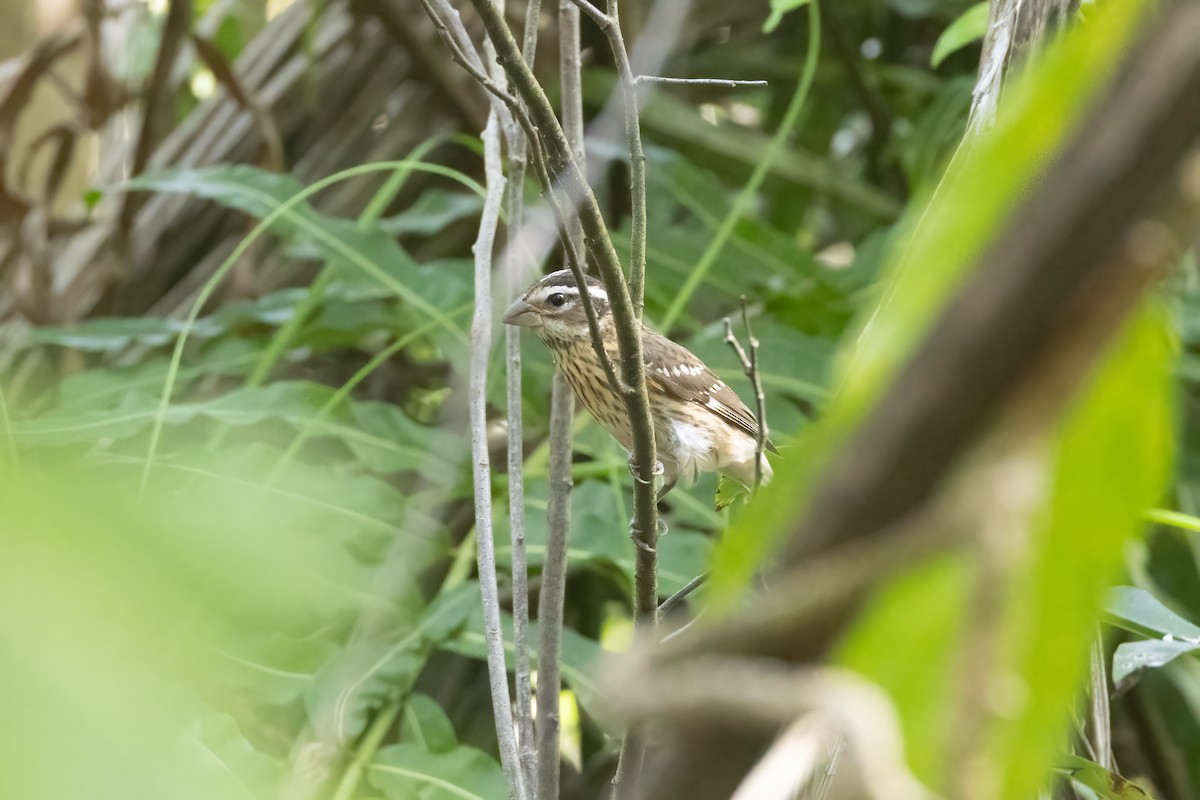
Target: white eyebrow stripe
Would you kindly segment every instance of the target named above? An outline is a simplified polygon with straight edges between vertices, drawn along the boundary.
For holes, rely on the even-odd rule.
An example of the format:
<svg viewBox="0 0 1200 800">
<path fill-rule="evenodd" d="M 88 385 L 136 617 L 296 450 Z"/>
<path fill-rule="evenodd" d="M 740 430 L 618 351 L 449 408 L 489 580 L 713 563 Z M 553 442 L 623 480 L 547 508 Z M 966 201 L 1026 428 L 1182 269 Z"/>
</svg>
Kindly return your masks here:
<svg viewBox="0 0 1200 800">
<path fill-rule="evenodd" d="M 573 296 L 579 296 L 579 288 L 572 286 L 558 286 L 552 285 L 543 287 L 535 292 L 530 299 L 535 299 L 539 301 L 546 301 L 552 294 L 563 294 Z M 589 293 L 593 301 L 598 300 L 608 301 L 608 297 L 607 292 L 600 288 L 590 287 Z"/>
</svg>

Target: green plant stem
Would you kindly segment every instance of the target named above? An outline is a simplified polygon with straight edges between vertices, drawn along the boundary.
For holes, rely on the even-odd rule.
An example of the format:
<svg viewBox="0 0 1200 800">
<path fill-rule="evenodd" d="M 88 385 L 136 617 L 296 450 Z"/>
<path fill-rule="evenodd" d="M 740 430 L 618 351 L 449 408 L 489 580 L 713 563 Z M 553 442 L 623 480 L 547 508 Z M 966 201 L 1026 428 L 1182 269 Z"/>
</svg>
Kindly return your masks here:
<svg viewBox="0 0 1200 800">
<path fill-rule="evenodd" d="M 482 186 L 457 171 L 436 165 L 400 160 L 361 165 L 344 170 L 317 181 L 279 205 L 263 218 L 237 246 L 202 287 L 181 328 L 174 346 L 156 411 L 139 486 L 139 497 L 144 496 L 156 456 L 168 407 L 179 373 L 183 352 L 192 329 L 201 311 L 221 282 L 254 242 L 279 219 L 293 215 L 293 209 L 310 196 L 334 184 L 356 176 L 405 167 L 451 178 L 476 191 L 481 197 L 487 195 Z M 410 296 L 411 292 L 375 267 L 370 273 L 402 296 Z M 423 310 L 432 311 L 431 316 L 443 324 L 449 322 L 445 315 L 424 303 Z"/>
<path fill-rule="evenodd" d="M 403 710 L 407 697 L 401 697 L 391 702 L 378 713 L 357 747 L 353 759 L 343 774 L 331 800 L 352 800 L 367 766 L 374 756 L 387 733 Z"/>
<path fill-rule="evenodd" d="M 721 252 L 738 223 L 750 208 L 765 177 L 793 130 L 805 105 L 814 78 L 820 50 L 821 36 L 819 3 L 808 3 L 809 16 L 808 47 L 800 80 L 778 128 L 747 182 L 737 196 L 713 238 L 660 321 L 659 328 L 666 332 L 673 326 Z"/>
</svg>

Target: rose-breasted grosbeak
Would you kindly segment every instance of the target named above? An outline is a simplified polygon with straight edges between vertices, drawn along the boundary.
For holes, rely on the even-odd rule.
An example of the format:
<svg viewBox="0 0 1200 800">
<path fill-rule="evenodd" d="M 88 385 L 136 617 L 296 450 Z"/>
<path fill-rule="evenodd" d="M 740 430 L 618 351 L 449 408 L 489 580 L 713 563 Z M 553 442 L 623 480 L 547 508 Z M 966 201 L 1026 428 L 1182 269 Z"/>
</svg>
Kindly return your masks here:
<svg viewBox="0 0 1200 800">
<path fill-rule="evenodd" d="M 643 325 L 642 330 L 646 380 L 658 454 L 664 481 L 661 496 L 681 479 L 688 483 L 704 472 L 718 471 L 751 488 L 754 483 L 758 425 L 754 414 L 720 378 L 690 351 Z M 632 430 L 623 400 L 612 389 L 594 349 L 576 281 L 569 270 L 559 270 L 534 283 L 508 308 L 503 321 L 507 324 L 530 328 L 548 348 L 579 401 L 626 449 L 632 449 Z M 616 371 L 620 374 L 616 333 L 606 290 L 601 282 L 588 276 L 587 285 L 606 352 Z M 773 473 L 764 455 L 761 470 L 764 483 Z"/>
</svg>

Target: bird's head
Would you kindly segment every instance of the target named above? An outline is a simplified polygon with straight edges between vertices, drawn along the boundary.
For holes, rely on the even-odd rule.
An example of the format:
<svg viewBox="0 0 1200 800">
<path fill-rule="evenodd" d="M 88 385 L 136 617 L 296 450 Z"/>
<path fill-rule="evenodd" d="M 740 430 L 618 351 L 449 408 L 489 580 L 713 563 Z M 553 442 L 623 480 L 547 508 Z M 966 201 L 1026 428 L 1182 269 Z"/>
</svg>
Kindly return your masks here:
<svg viewBox="0 0 1200 800">
<path fill-rule="evenodd" d="M 571 272 L 564 269 L 545 276 L 528 288 L 506 311 L 503 320 L 506 324 L 530 328 L 541 338 L 564 341 L 589 337 L 587 317 L 580 295 L 580 291 Z M 601 281 L 589 276 L 586 280 L 586 287 L 599 321 L 603 322 L 610 313 L 608 296 Z"/>
</svg>

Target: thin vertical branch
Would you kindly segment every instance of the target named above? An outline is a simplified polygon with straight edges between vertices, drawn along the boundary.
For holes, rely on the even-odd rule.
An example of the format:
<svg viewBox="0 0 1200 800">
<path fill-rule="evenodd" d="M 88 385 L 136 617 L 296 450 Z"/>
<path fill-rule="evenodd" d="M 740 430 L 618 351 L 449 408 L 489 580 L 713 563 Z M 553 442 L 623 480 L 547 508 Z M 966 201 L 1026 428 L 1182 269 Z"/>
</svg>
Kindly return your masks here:
<svg viewBox="0 0 1200 800">
<path fill-rule="evenodd" d="M 769 432 L 765 406 L 765 396 L 762 386 L 758 357 L 759 351 L 759 341 L 753 334 L 750 322 L 746 298 L 743 294 L 741 299 L 743 320 L 750 351 L 749 367 L 746 373 L 751 380 L 756 402 L 757 430 L 755 460 L 755 490 L 760 489 L 762 482 L 762 468 L 766 441 L 769 437 Z"/>
<path fill-rule="evenodd" d="M 520 766 L 529 797 L 538 797 L 538 765 L 532 701 L 532 674 L 529 637 L 529 606 L 528 573 L 525 534 L 525 502 L 523 480 L 524 443 L 522 414 L 520 328 L 505 325 L 509 495 L 512 562 L 516 713 Z M 521 290 L 527 272 L 525 250 L 521 243 L 521 231 L 524 224 L 524 187 L 527 164 L 528 140 L 514 117 L 505 132 L 508 150 L 509 180 L 508 185 L 505 278 L 505 298 L 512 298 Z M 536 52 L 540 0 L 528 0 L 523 47 L 526 60 L 532 64 Z"/>
<path fill-rule="evenodd" d="M 616 0 L 607 0 L 607 13 L 610 23 L 605 30 L 615 59 L 624 110 L 626 136 L 630 159 L 631 236 L 629 289 L 637 318 L 641 320 L 643 309 L 647 238 L 646 160 L 641 141 L 639 103 L 636 78 L 631 67 L 629 54 L 623 38 Z"/>
<path fill-rule="evenodd" d="M 558 800 L 560 779 L 560 737 L 559 698 L 561 690 L 560 656 L 567 570 L 567 544 L 569 535 L 571 478 L 571 429 L 574 412 L 574 396 L 559 370 L 553 380 L 550 422 L 550 440 L 548 534 L 539 609 L 540 642 L 538 664 L 538 800 Z M 559 7 L 559 33 L 563 128 L 576 163 L 583 163 L 583 122 L 578 10 L 566 2 Z M 582 231 L 577 214 L 568 206 L 564 211 L 568 255 L 583 251 Z"/>
<path fill-rule="evenodd" d="M 491 273 L 495 236 L 505 192 L 498 117 L 493 106 L 483 133 L 487 194 L 476 241 L 473 247 L 475 262 L 475 311 L 472 324 L 469 410 L 472 446 L 477 557 L 487 651 L 487 661 L 494 719 L 501 762 L 507 781 L 510 799 L 527 800 L 519 762 L 509 691 L 499 604 L 492 519 L 490 469 L 487 436 L 486 401 L 487 375 L 492 336 Z"/>
<path fill-rule="evenodd" d="M 540 637 L 538 654 L 537 717 L 538 800 L 558 800 L 560 771 L 560 733 L 559 700 L 561 689 L 560 660 L 567 565 L 567 542 L 569 533 L 571 480 L 571 428 L 574 411 L 574 395 L 559 371 L 553 380 L 550 426 L 548 537 L 543 567 L 538 620 Z"/>
</svg>

